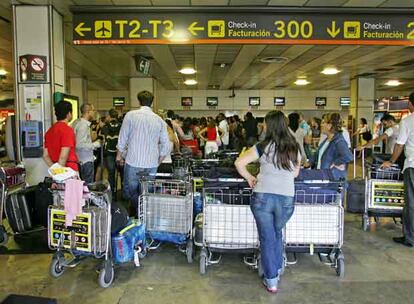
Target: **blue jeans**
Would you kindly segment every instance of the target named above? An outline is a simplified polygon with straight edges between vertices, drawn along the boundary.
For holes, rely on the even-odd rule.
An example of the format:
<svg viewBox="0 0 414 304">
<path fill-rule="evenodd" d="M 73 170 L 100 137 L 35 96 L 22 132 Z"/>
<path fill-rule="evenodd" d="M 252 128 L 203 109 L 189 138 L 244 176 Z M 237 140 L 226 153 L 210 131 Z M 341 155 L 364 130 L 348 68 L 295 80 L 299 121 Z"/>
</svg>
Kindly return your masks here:
<svg viewBox="0 0 414 304">
<path fill-rule="evenodd" d="M 131 201 L 133 206 L 137 206 L 138 202 L 138 198 L 141 193 L 140 181 L 145 178 L 146 179 L 155 179 L 156 173 L 157 171 L 157 167 L 151 168 L 143 168 L 135 167 L 125 164 L 124 171 L 124 177 L 123 192 L 124 198 Z"/>
<path fill-rule="evenodd" d="M 80 166 L 80 175 L 82 180 L 85 181 L 86 184 L 89 184 L 94 182 L 94 163 L 92 162 L 85 162 L 87 163 L 82 163 Z"/>
<path fill-rule="evenodd" d="M 282 231 L 288 221 L 294 212 L 294 202 L 293 197 L 267 193 L 254 193 L 252 198 L 250 207 L 255 218 L 259 236 L 261 255 L 261 261 L 266 282 L 270 286 L 277 286 L 279 271 L 281 270 L 283 261 L 283 240 Z"/>
</svg>

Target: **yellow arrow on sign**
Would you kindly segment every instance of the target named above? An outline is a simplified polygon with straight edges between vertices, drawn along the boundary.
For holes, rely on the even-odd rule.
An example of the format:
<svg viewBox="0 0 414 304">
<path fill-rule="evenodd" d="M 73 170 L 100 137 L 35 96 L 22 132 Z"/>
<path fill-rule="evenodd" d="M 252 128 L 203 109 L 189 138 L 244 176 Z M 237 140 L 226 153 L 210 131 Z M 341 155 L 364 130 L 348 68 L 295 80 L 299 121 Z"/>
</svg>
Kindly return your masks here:
<svg viewBox="0 0 414 304">
<path fill-rule="evenodd" d="M 206 28 L 202 27 L 196 27 L 196 26 L 198 22 L 193 22 L 188 28 L 189 31 L 193 36 L 197 36 L 198 35 L 196 31 L 202 31 Z"/>
<path fill-rule="evenodd" d="M 328 27 L 327 30 L 328 34 L 333 38 L 335 38 L 340 32 L 341 31 L 340 28 L 336 28 L 336 22 L 334 21 L 332 21 L 331 28 Z"/>
<path fill-rule="evenodd" d="M 83 37 L 85 36 L 83 32 L 90 31 L 91 31 L 91 28 L 89 27 L 82 27 L 86 24 L 83 22 L 82 22 L 78 24 L 75 29 L 76 33 L 80 36 Z"/>
</svg>

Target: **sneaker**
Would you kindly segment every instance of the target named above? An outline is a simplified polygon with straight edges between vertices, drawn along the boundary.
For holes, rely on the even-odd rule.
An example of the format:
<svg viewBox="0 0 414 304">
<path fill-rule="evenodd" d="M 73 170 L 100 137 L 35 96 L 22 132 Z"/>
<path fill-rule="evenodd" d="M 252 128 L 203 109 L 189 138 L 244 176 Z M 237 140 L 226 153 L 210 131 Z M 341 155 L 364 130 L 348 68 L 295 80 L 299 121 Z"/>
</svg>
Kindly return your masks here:
<svg viewBox="0 0 414 304">
<path fill-rule="evenodd" d="M 267 291 L 271 293 L 277 293 L 278 289 L 277 290 L 277 286 L 269 286 L 265 278 L 264 280 L 263 278 L 262 282 Z"/>
<path fill-rule="evenodd" d="M 403 245 L 409 247 L 413 247 L 413 244 L 409 243 L 405 238 L 406 237 L 394 237 L 393 240 L 395 242 Z"/>
</svg>

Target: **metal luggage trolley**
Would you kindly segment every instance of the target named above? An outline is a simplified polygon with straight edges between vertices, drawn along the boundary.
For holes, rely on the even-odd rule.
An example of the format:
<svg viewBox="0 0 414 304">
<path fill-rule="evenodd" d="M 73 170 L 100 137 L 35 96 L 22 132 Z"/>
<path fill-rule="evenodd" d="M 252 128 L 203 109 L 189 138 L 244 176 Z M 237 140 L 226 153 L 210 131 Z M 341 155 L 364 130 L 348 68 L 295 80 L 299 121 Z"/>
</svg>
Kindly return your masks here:
<svg viewBox="0 0 414 304">
<path fill-rule="evenodd" d="M 344 210 L 342 206 L 342 183 L 330 181 L 318 181 L 313 180 L 307 181 L 295 182 L 295 209 L 293 215 L 286 225 L 285 232 L 285 247 L 286 253 L 293 253 L 296 258 L 296 253 L 318 253 L 320 259 L 327 264 L 336 269 L 336 272 L 339 277 L 344 277 L 345 269 L 344 256 L 341 249 L 343 244 L 344 224 Z M 296 260 L 291 263 L 287 262 L 287 264 L 295 264 Z M 322 258 L 326 256 L 326 261 Z"/>
<path fill-rule="evenodd" d="M 140 195 L 138 207 L 138 216 L 146 226 L 147 237 L 150 242 L 148 246 L 148 250 L 153 250 L 158 248 L 162 242 L 167 242 L 175 244 L 179 246 L 180 251 L 186 254 L 188 263 L 192 263 L 194 256 L 194 252 L 192 236 L 193 214 L 193 194 L 191 181 L 185 180 L 160 180 L 146 180 L 142 181 L 142 194 Z"/>
<path fill-rule="evenodd" d="M 112 284 L 114 277 L 114 267 L 112 259 L 111 244 L 111 191 L 108 184 L 100 183 L 97 183 L 88 185 L 89 192 L 84 192 L 85 205 L 82 213 L 77 216 L 71 227 L 65 227 L 64 194 L 64 184 L 58 184 L 56 189 L 51 190 L 53 194 L 54 201 L 54 205 L 49 207 L 48 214 L 48 239 L 49 247 L 57 252 L 52 257 L 50 267 L 50 272 L 51 276 L 57 278 L 61 276 L 67 268 L 75 268 L 85 257 L 91 257 L 103 260 L 99 271 L 98 282 L 101 287 L 106 288 Z M 70 258 L 65 257 L 65 253 L 70 253 Z"/>
<path fill-rule="evenodd" d="M 388 169 L 381 169 L 379 163 L 367 164 L 367 174 L 365 177 L 365 204 L 364 213 L 362 219 L 364 232 L 368 230 L 371 224 L 371 217 L 375 218 L 377 224 L 379 224 L 379 218 L 384 217 L 389 217 L 394 219 L 396 223 L 396 218 L 401 218 L 404 205 L 404 184 L 401 180 L 401 171 L 396 164 L 394 166 Z"/>
<path fill-rule="evenodd" d="M 23 168 L 13 167 L 0 167 L 0 223 L 0 246 L 6 245 L 9 237 L 3 222 L 4 221 L 3 217 L 4 213 L 8 218 L 7 212 L 5 212 L 7 197 L 22 190 L 26 187 L 26 179 L 25 181 L 26 173 Z M 37 231 L 35 230 L 31 230 L 23 233 Z M 12 162 L 5 162 L 8 163 L 14 163 Z"/>
<path fill-rule="evenodd" d="M 244 261 L 248 266 L 256 267 L 257 263 L 257 255 L 259 247 L 259 240 L 255 220 L 250 208 L 250 202 L 252 191 L 248 186 L 244 179 L 232 179 L 218 179 L 213 181 L 216 186 L 211 185 L 212 180 L 205 180 L 203 192 L 203 212 L 201 244 L 202 247 L 200 255 L 200 274 L 205 274 L 209 265 L 218 264 L 221 259 L 221 255 L 216 259 L 213 260 L 213 253 L 237 252 L 250 254 L 253 253 L 253 259 L 245 257 Z M 246 184 L 246 186 L 239 186 Z"/>
</svg>

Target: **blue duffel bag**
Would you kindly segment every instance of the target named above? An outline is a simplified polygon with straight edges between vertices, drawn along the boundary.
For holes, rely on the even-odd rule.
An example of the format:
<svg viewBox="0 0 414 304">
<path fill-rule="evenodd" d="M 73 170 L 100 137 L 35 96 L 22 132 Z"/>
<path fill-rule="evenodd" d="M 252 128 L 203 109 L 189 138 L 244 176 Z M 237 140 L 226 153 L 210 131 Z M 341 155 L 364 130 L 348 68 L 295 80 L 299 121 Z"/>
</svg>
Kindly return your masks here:
<svg viewBox="0 0 414 304">
<path fill-rule="evenodd" d="M 146 247 L 145 229 L 145 225 L 134 219 L 135 220 L 130 220 L 127 226 L 119 232 L 116 236 L 112 237 L 112 249 L 114 261 L 116 263 L 122 263 L 129 262 L 134 260 L 134 252 L 138 250 L 140 252 L 144 251 Z"/>
<path fill-rule="evenodd" d="M 314 183 L 309 183 L 295 182 L 295 200 L 294 198 L 295 203 L 318 204 L 329 204 L 335 202 L 338 197 L 338 183 L 320 183 L 322 184 Z"/>
</svg>

